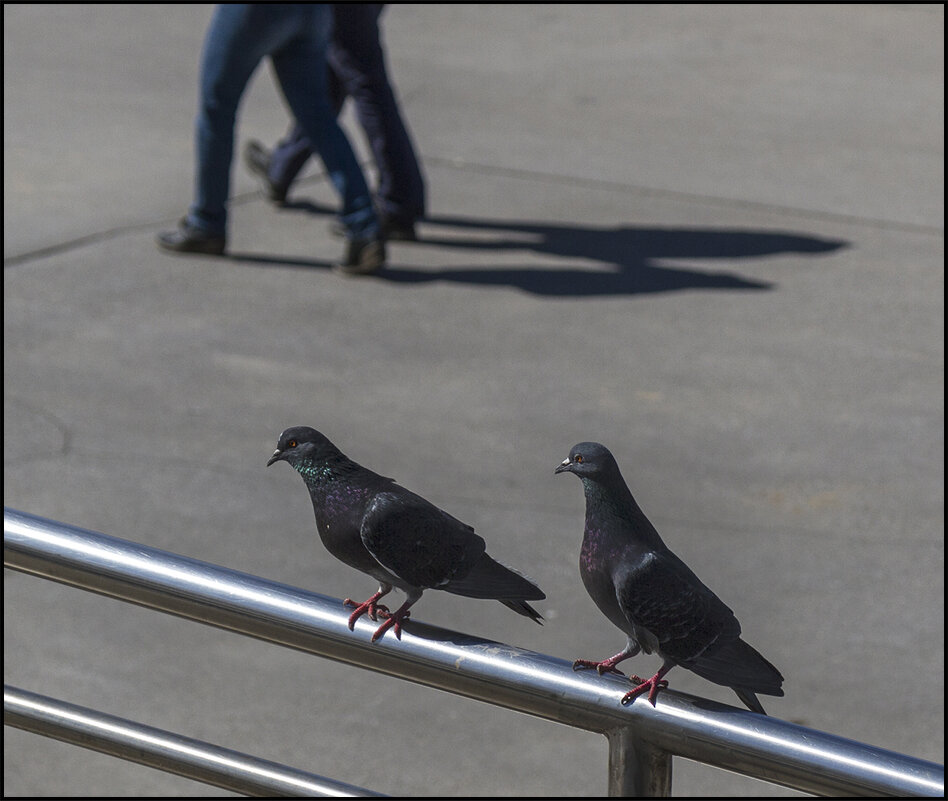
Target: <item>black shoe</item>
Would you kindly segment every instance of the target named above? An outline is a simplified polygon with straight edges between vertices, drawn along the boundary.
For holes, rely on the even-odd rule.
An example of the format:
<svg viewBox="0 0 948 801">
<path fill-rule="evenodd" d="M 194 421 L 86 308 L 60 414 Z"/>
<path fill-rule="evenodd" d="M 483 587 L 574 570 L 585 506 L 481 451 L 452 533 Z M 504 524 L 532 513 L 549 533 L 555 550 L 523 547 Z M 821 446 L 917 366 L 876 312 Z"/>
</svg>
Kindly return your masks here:
<svg viewBox="0 0 948 801">
<path fill-rule="evenodd" d="M 255 140 L 250 140 L 244 148 L 244 161 L 249 170 L 259 178 L 263 186 L 267 198 L 273 202 L 280 205 L 285 203 L 289 187 L 279 185 L 271 180 L 268 173 L 271 155 L 261 143 Z"/>
<path fill-rule="evenodd" d="M 402 223 L 389 218 L 381 217 L 380 222 L 380 236 L 387 241 L 418 241 L 414 223 Z M 344 239 L 348 233 L 344 224 L 337 218 L 330 223 L 330 230 L 333 235 Z"/>
<path fill-rule="evenodd" d="M 178 229 L 159 233 L 156 239 L 158 247 L 163 250 L 181 253 L 194 253 L 212 255 L 222 255 L 225 250 L 226 242 L 225 237 L 211 234 L 189 224 L 186 219 L 182 219 L 179 223 Z"/>
<path fill-rule="evenodd" d="M 368 275 L 376 272 L 384 266 L 386 255 L 384 242 L 381 238 L 372 239 L 350 240 L 347 244 L 343 262 L 334 265 L 334 270 L 340 273 L 351 276 Z"/>
</svg>

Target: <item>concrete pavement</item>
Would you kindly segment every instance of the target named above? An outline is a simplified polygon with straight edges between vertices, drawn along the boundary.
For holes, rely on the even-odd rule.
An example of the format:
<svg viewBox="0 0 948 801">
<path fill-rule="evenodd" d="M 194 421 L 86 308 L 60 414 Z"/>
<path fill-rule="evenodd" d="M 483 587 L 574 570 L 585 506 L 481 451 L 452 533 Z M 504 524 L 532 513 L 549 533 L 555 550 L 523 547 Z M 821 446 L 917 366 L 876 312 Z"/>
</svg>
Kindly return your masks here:
<svg viewBox="0 0 948 801">
<path fill-rule="evenodd" d="M 496 557 L 525 570 L 547 591 L 543 629 L 495 605 L 429 593 L 414 610 L 418 619 L 565 658 L 609 656 L 623 641 L 585 595 L 576 567 L 584 507 L 578 481 L 551 473 L 576 441 L 598 438 L 614 451 L 639 502 L 667 541 L 739 615 L 747 638 L 785 673 L 787 697 L 764 700 L 771 715 L 915 756 L 943 763 L 944 549 L 944 15 L 943 6 L 392 6 L 383 17 L 391 69 L 428 176 L 431 213 L 418 244 L 391 244 L 389 269 L 374 279 L 346 280 L 325 269 L 342 249 L 327 228 L 335 201 L 315 162 L 283 211 L 269 205 L 242 166 L 236 164 L 229 258 L 168 257 L 154 248 L 154 234 L 183 214 L 190 196 L 198 56 L 210 6 L 4 6 L 4 505 L 343 598 L 375 587 L 321 550 L 303 484 L 288 469 L 264 467 L 282 428 L 299 423 L 319 427 L 352 457 L 433 500 L 483 533 Z M 598 795 L 606 790 L 606 744 L 601 738 L 217 631 L 7 571 L 4 590 L 5 682 L 394 795 Z M 5 795 L 220 795 L 217 790 L 8 728 L 5 732 Z M 265 66 L 243 102 L 237 138 L 273 141 L 286 129 L 287 116 Z M 674 794 L 735 796 L 789 792 L 677 760 Z M 733 704 L 732 693 L 680 670 L 670 674 L 671 687 Z"/>
</svg>

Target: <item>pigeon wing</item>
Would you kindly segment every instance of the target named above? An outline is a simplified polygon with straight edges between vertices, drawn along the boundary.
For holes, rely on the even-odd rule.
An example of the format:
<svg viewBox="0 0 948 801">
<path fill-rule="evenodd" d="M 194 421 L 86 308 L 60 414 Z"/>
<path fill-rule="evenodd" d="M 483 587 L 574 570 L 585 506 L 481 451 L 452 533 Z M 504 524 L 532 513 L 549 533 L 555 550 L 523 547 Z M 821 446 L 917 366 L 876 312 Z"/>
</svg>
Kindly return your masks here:
<svg viewBox="0 0 948 801">
<path fill-rule="evenodd" d="M 739 638 L 741 627 L 730 609 L 709 589 L 674 554 L 651 551 L 620 576 L 616 583 L 617 601 L 632 626 L 637 640 L 647 652 L 656 651 L 662 656 L 684 664 L 696 659 L 717 641 Z"/>
<path fill-rule="evenodd" d="M 361 538 L 366 548 L 381 565 L 410 585 L 421 588 L 436 588 L 447 583 L 454 577 L 467 574 L 485 551 L 485 542 L 473 529 L 415 494 L 405 490 L 399 492 L 379 492 L 366 510 L 361 527 Z"/>
</svg>

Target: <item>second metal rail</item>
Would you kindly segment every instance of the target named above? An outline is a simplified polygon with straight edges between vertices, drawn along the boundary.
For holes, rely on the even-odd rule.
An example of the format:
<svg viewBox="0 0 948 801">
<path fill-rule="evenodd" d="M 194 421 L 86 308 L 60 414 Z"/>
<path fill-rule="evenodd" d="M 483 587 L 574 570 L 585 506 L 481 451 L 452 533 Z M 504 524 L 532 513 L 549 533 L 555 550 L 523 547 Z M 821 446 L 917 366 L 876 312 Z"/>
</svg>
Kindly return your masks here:
<svg viewBox="0 0 948 801">
<path fill-rule="evenodd" d="M 362 797 L 379 795 L 365 789 L 292 768 L 208 743 L 9 686 L 4 685 L 4 724 L 215 786 L 255 796 Z"/>
</svg>

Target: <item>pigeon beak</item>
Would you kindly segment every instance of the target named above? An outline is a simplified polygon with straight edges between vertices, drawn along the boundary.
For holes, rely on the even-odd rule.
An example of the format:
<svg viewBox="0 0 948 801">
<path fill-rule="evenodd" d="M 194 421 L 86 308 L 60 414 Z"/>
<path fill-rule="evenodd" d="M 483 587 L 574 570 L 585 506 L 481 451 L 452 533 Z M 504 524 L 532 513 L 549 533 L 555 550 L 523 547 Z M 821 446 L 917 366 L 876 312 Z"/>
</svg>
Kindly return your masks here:
<svg viewBox="0 0 948 801">
<path fill-rule="evenodd" d="M 569 458 L 568 458 L 555 468 L 554 473 L 557 474 L 570 471 L 572 466 L 572 463 Z"/>
<path fill-rule="evenodd" d="M 283 458 L 283 452 L 277 448 L 274 452 L 268 461 L 267 464 L 268 467 L 275 463 Z"/>
</svg>

